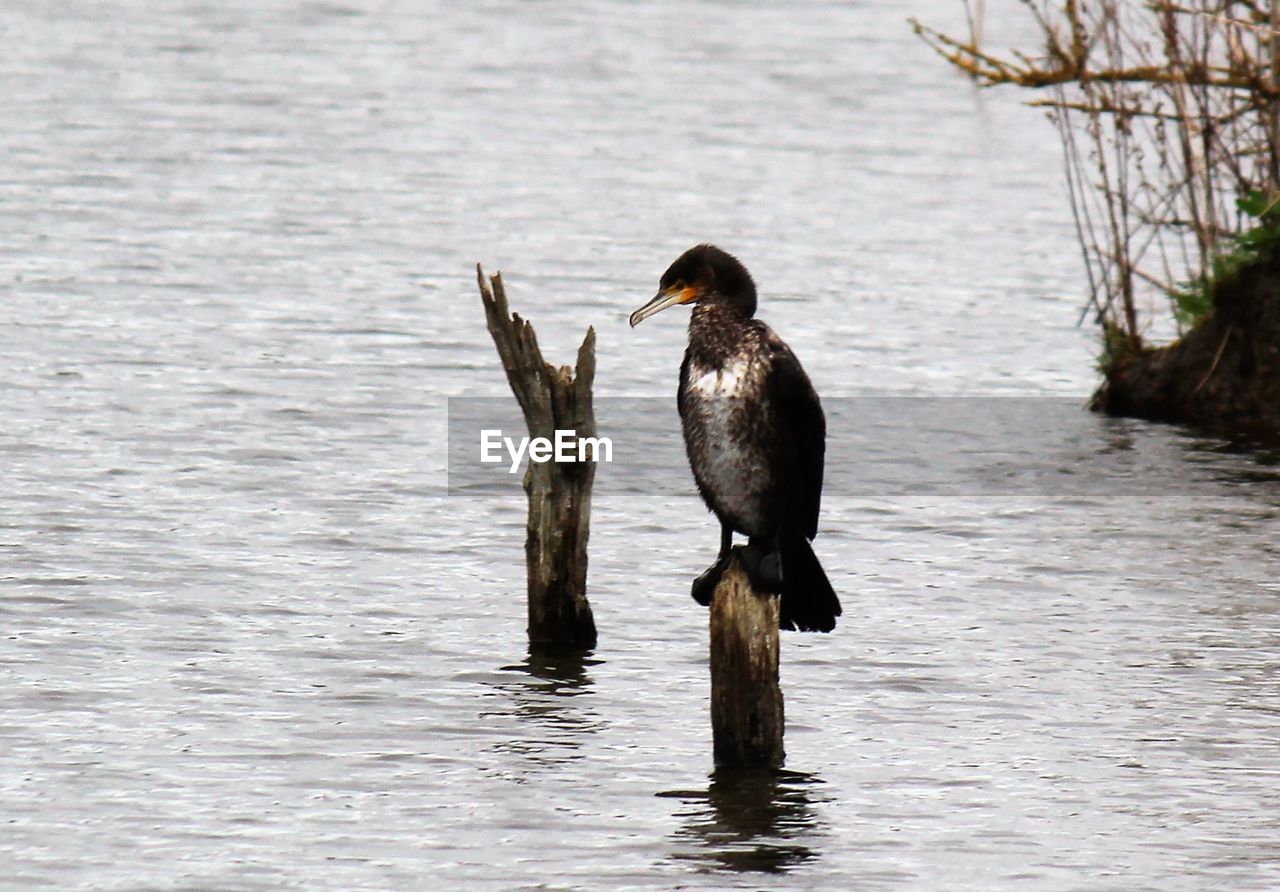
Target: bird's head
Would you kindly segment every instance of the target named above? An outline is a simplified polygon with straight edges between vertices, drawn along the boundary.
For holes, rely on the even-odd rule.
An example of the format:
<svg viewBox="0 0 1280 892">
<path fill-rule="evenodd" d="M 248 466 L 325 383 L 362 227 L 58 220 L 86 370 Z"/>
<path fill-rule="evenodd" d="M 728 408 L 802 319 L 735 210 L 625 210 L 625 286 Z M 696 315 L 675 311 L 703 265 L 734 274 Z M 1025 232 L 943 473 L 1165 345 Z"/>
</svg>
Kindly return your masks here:
<svg viewBox="0 0 1280 892">
<path fill-rule="evenodd" d="M 748 271 L 735 257 L 712 245 L 704 244 L 690 249 L 677 258 L 662 276 L 657 296 L 631 314 L 629 321 L 632 327 L 647 318 L 671 306 L 715 299 L 730 306 L 749 319 L 756 310 L 756 287 Z"/>
</svg>

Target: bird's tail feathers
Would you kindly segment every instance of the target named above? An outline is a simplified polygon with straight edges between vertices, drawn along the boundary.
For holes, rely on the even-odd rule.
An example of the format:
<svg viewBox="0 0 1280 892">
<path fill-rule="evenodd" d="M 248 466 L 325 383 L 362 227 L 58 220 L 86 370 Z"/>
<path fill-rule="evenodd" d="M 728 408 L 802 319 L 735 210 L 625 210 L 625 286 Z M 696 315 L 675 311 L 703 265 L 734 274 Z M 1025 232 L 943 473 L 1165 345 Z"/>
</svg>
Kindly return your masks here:
<svg viewBox="0 0 1280 892">
<path fill-rule="evenodd" d="M 780 626 L 784 629 L 830 632 L 836 626 L 836 618 L 843 612 L 839 601 L 809 542 L 802 535 L 782 536 L 780 546 L 783 582 L 780 609 Z"/>
</svg>

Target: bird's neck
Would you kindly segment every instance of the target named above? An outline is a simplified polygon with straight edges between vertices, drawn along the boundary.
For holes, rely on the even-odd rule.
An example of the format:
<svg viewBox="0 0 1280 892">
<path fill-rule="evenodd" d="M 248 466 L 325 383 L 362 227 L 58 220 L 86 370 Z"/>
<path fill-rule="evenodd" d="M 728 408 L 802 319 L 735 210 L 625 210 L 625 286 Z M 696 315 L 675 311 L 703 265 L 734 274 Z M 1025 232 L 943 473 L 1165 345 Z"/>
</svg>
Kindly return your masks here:
<svg viewBox="0 0 1280 892">
<path fill-rule="evenodd" d="M 702 367 L 716 367 L 741 350 L 744 341 L 754 329 L 751 323 L 751 318 L 727 301 L 712 299 L 698 302 L 693 308 L 689 325 L 689 353 Z"/>
</svg>

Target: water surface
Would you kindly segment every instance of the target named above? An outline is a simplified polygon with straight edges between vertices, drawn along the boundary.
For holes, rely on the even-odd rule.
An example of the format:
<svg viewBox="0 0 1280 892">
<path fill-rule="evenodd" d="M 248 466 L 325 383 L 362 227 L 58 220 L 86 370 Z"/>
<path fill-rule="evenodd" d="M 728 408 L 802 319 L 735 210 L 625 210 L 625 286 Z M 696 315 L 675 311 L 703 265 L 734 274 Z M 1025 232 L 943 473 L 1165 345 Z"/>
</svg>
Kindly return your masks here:
<svg viewBox="0 0 1280 892">
<path fill-rule="evenodd" d="M 62 888 L 720 888 L 1263 887 L 1280 885 L 1280 586 L 1276 582 L 1279 497 L 1272 457 L 1179 430 L 1061 410 L 1093 387 L 1094 334 L 1074 327 L 1083 287 L 1052 128 L 1010 95 L 974 92 L 911 36 L 907 13 L 955 26 L 961 11 L 913 3 L 535 3 L 17 2 L 5 4 L 0 182 L 0 443 L 7 497 L 0 503 L 0 796 L 7 883 Z M 568 360 L 588 324 L 597 327 L 600 395 L 670 397 L 684 340 L 676 311 L 630 332 L 624 321 L 680 250 L 709 239 L 741 255 L 762 287 L 762 315 L 793 345 L 823 396 L 1023 397 L 1054 408 L 1010 455 L 1031 455 L 1053 430 L 1080 465 L 1134 456 L 1120 491 L 880 492 L 873 486 L 828 495 L 816 547 L 846 605 L 836 634 L 783 639 L 789 774 L 770 779 L 711 777 L 704 617 L 686 591 L 717 545 L 713 522 L 693 495 L 600 497 L 593 518 L 590 586 L 602 643 L 588 658 L 528 656 L 523 642 L 523 500 L 447 494 L 446 400 L 507 394 L 474 290 L 474 263 L 504 271 L 514 307 L 535 320 L 547 355 Z M 874 482 L 893 449 L 832 439 L 830 465 Z"/>
</svg>

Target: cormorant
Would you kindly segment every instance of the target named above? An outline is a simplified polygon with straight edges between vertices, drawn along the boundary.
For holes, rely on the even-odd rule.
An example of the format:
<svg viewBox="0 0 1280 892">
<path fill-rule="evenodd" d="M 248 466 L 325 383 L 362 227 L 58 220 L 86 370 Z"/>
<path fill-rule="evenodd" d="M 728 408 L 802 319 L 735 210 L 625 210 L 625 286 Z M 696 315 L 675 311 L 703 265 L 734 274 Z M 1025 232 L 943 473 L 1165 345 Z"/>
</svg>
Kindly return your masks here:
<svg viewBox="0 0 1280 892">
<path fill-rule="evenodd" d="M 805 372 L 788 346 L 762 321 L 753 318 L 757 305 L 756 285 L 746 269 L 733 255 L 706 243 L 687 250 L 662 274 L 658 295 L 630 316 L 631 327 L 670 306 L 693 303 L 688 345 L 680 371 L 678 404 L 688 458 L 699 492 L 722 526 L 719 560 L 693 582 L 692 596 L 705 607 L 729 561 L 734 531 L 749 536 L 749 545 L 740 551 L 744 567 L 756 591 L 780 592 L 780 627 L 805 631 L 830 631 L 841 613 L 840 603 L 809 544 L 816 534 L 823 475 L 826 423 L 820 402 Z"/>
</svg>

